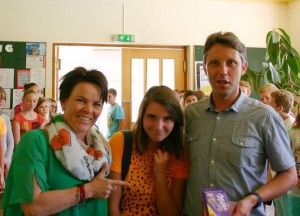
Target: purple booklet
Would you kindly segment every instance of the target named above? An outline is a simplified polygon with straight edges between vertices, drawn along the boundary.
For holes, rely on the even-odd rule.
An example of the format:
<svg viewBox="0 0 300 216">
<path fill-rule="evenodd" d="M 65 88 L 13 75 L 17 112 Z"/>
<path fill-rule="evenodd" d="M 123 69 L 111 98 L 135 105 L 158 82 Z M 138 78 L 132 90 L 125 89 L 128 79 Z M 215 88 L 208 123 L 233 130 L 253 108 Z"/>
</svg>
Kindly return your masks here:
<svg viewBox="0 0 300 216">
<path fill-rule="evenodd" d="M 230 205 L 225 191 L 224 188 L 207 188 L 203 190 L 204 210 L 204 216 L 231 216 Z"/>
</svg>

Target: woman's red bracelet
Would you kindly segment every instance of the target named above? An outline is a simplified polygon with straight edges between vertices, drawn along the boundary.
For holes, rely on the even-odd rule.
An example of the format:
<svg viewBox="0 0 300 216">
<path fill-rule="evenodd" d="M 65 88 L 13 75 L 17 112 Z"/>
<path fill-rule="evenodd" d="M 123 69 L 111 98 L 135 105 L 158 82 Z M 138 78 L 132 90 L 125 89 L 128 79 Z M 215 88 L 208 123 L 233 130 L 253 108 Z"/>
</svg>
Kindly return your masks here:
<svg viewBox="0 0 300 216">
<path fill-rule="evenodd" d="M 85 202 L 85 194 L 84 185 L 82 184 L 83 185 L 78 185 L 77 188 L 77 199 L 79 199 L 78 205 L 79 204 L 84 204 Z"/>
</svg>

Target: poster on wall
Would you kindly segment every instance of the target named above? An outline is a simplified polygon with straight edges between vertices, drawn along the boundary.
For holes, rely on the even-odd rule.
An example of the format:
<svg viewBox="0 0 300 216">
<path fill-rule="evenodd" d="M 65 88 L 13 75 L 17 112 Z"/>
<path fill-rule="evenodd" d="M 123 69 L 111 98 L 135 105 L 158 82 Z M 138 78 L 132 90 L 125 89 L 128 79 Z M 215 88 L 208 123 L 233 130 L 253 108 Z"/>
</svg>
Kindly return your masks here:
<svg viewBox="0 0 300 216">
<path fill-rule="evenodd" d="M 45 88 L 45 70 L 43 69 L 31 69 L 30 72 L 30 82 L 36 83 L 40 88 Z"/>
<path fill-rule="evenodd" d="M 36 42 L 30 42 L 26 43 L 26 55 L 41 56 L 45 56 L 46 54 L 46 43 Z"/>
<path fill-rule="evenodd" d="M 208 80 L 208 78 L 205 73 L 204 70 L 203 66 L 203 62 L 201 61 L 195 61 L 195 89 L 203 91 L 206 95 L 209 95 L 211 93 L 212 89 Z"/>
<path fill-rule="evenodd" d="M 24 89 L 13 89 L 12 100 L 12 108 L 13 108 L 21 102 L 22 102 L 22 98 L 24 93 L 23 90 Z"/>
<path fill-rule="evenodd" d="M 15 105 L 19 104 L 22 98 L 24 85 L 26 83 L 34 82 L 38 84 L 41 89 L 42 95 L 44 95 L 45 88 L 46 62 L 46 42 L 24 42 L 4 41 L 0 41 L 0 86 L 6 89 L 8 93 L 7 94 L 10 98 L 5 105 L 4 109 L 7 109 L 8 114 L 12 110 Z"/>
<path fill-rule="evenodd" d="M 46 43 L 38 42 L 36 43 L 26 43 L 26 68 L 30 68 L 30 82 L 36 83 L 41 89 L 45 88 L 46 60 Z"/>
<path fill-rule="evenodd" d="M 3 88 L 13 88 L 14 86 L 14 69 L 12 68 L 0 68 L 0 86 Z"/>
<path fill-rule="evenodd" d="M 45 56 L 35 56 L 27 55 L 26 58 L 26 68 L 30 68 L 30 69 L 34 68 L 35 69 L 41 69 L 45 68 L 45 63 L 46 59 Z"/>
<path fill-rule="evenodd" d="M 30 82 L 30 71 L 29 69 L 26 69 L 22 70 L 17 70 L 16 75 L 16 88 L 19 89 L 23 89 L 25 84 Z"/>
<path fill-rule="evenodd" d="M 6 101 L 3 106 L 2 108 L 7 109 L 5 108 L 9 109 L 10 108 L 11 98 L 11 90 L 9 89 L 4 89 L 4 90 L 6 94 Z"/>
</svg>

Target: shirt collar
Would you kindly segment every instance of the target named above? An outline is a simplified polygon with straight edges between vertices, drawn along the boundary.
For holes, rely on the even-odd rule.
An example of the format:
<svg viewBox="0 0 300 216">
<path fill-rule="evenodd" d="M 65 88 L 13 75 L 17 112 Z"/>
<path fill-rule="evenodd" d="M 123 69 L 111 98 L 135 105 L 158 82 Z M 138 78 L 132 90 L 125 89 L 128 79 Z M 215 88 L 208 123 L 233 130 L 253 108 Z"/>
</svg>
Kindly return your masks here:
<svg viewBox="0 0 300 216">
<path fill-rule="evenodd" d="M 232 111 L 239 112 L 239 110 L 240 110 L 243 103 L 246 98 L 246 97 L 240 89 L 239 91 L 239 95 L 237 99 L 232 106 L 224 110 L 225 111 Z M 214 105 L 212 97 L 212 94 L 210 94 L 209 98 L 206 102 L 206 110 L 208 110 L 212 111 L 217 112 Z"/>
</svg>

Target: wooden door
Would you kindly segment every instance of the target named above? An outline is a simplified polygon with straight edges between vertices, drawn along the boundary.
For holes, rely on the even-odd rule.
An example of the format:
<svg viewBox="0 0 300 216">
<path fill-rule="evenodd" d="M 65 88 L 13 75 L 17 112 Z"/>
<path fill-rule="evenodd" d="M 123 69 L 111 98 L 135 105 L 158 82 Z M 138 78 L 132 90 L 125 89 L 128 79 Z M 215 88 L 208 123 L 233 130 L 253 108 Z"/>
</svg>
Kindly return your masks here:
<svg viewBox="0 0 300 216">
<path fill-rule="evenodd" d="M 140 103 L 144 95 L 149 88 L 154 85 L 164 85 L 168 86 L 172 89 L 186 89 L 185 53 L 185 48 L 167 49 L 169 48 L 164 49 L 160 48 L 156 49 L 150 48 L 146 49 L 142 48 L 122 48 L 122 103 L 125 113 L 126 129 L 131 129 L 137 119 Z"/>
</svg>

